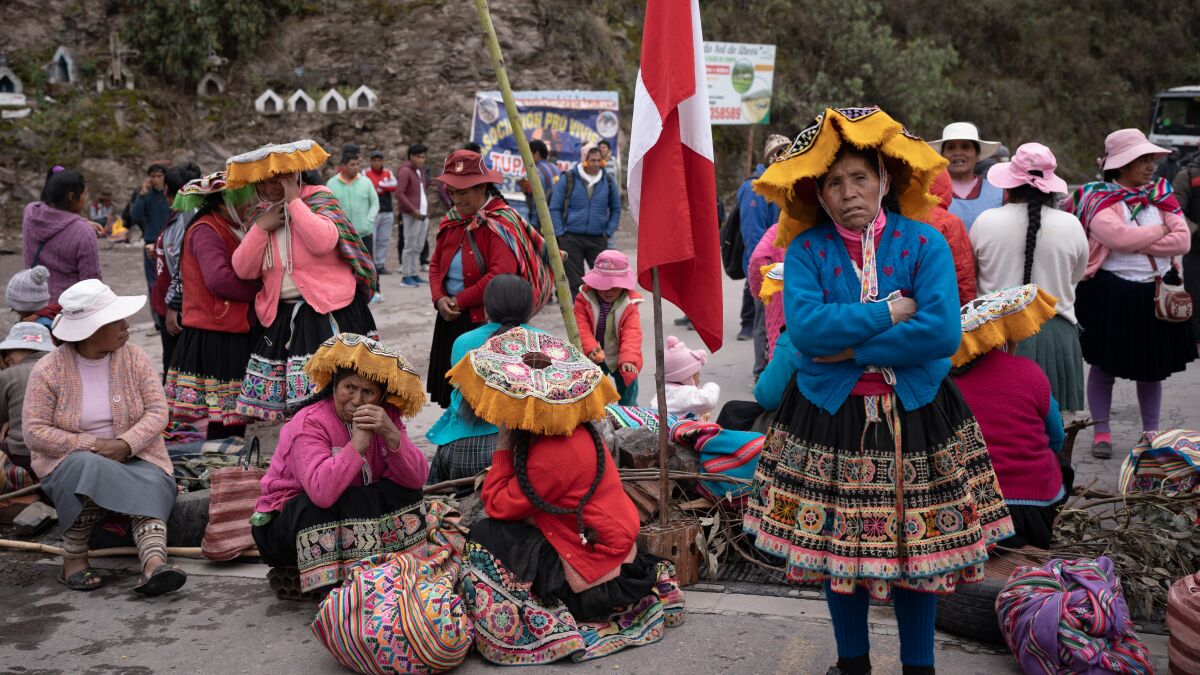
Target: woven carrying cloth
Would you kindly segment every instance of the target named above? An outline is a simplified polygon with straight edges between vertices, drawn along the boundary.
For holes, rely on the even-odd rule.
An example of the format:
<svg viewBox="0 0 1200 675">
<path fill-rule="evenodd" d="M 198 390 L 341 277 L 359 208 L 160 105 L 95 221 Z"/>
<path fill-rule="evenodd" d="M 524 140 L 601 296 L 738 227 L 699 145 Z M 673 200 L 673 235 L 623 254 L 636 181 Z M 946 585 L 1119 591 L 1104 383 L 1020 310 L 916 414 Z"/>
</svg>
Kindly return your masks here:
<svg viewBox="0 0 1200 675">
<path fill-rule="evenodd" d="M 787 151 L 754 182 L 754 190 L 781 207 L 778 234 L 775 245 L 784 249 L 796 235 L 816 225 L 825 217 L 817 197 L 816 180 L 827 172 L 845 142 L 857 148 L 877 150 L 892 180 L 892 193 L 897 194 L 901 215 L 920 221 L 940 201 L 929 192 L 934 178 L 944 170 L 947 161 L 920 138 L 912 134 L 899 122 L 877 107 L 828 109 L 816 117 L 815 123 L 800 133 Z"/>
<path fill-rule="evenodd" d="M 480 227 L 488 227 L 499 236 L 513 252 L 518 264 L 518 275 L 528 280 L 533 288 L 533 315 L 537 314 L 550 300 L 554 292 L 554 278 L 549 263 L 547 246 L 542 234 L 501 198 L 492 198 L 470 218 L 461 218 L 456 208 L 451 208 L 438 228 L 444 228 L 465 225 L 469 233 Z"/>
<path fill-rule="evenodd" d="M 329 156 L 320 145 L 309 138 L 285 144 L 269 144 L 248 152 L 229 158 L 226 163 L 226 179 L 228 188 L 234 189 L 260 182 L 279 175 L 297 173 L 319 168 L 324 165 Z"/>
<path fill-rule="evenodd" d="M 458 388 L 478 416 L 493 425 L 519 429 L 542 435 L 570 435 L 583 423 L 604 418 L 608 404 L 620 399 L 615 387 L 599 367 L 568 342 L 550 335 L 516 328 L 490 339 L 481 347 L 472 351 L 450 370 L 447 375 L 451 383 Z"/>
<path fill-rule="evenodd" d="M 962 366 L 975 358 L 1010 342 L 1020 342 L 1039 332 L 1042 325 L 1056 315 L 1056 298 L 1033 283 L 1001 290 L 976 298 L 962 307 L 961 312 L 962 342 L 951 360 L 954 367 Z"/>
<path fill-rule="evenodd" d="M 1093 560 L 1052 560 L 1043 567 L 1019 567 L 995 600 L 1003 637 L 1026 675 L 1056 675 L 1060 673 L 1103 673 L 1142 674 L 1154 673 L 1148 650 L 1135 633 L 1121 589 L 1120 582 L 1108 558 L 1102 557 Z"/>
<path fill-rule="evenodd" d="M 396 350 L 368 337 L 351 333 L 341 333 L 327 339 L 320 347 L 306 365 L 306 372 L 318 391 L 326 387 L 339 369 L 345 368 L 384 386 L 386 400 L 398 408 L 404 417 L 414 417 L 424 405 L 425 398 L 419 375 L 408 360 Z"/>
<path fill-rule="evenodd" d="M 1200 431 L 1180 429 L 1174 429 L 1157 435 L 1151 440 L 1144 440 L 1131 451 L 1122 464 L 1119 479 L 1119 489 L 1124 494 L 1135 492 L 1160 492 L 1170 495 L 1184 495 L 1200 491 Z"/>
<path fill-rule="evenodd" d="M 457 515 L 441 502 L 431 502 L 426 517 L 427 542 L 406 552 L 377 555 L 360 561 L 351 570 L 344 584 L 333 591 L 321 605 L 311 627 L 314 634 L 343 666 L 358 673 L 381 674 L 404 673 L 440 673 L 453 669 L 465 659 L 473 643 L 474 629 L 465 605 L 455 589 L 459 579 L 465 538 L 457 524 Z"/>
</svg>

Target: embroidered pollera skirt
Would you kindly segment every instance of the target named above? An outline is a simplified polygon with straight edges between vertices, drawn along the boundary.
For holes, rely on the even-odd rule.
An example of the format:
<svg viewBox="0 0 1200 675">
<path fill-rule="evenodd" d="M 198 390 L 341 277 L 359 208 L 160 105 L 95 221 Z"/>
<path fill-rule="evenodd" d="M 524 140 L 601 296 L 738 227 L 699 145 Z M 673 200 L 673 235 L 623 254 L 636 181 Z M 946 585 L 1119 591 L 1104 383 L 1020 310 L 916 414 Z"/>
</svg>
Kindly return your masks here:
<svg viewBox="0 0 1200 675">
<path fill-rule="evenodd" d="M 173 352 L 171 365 L 166 376 L 165 391 L 173 418 L 190 421 L 204 420 L 225 425 L 244 425 L 249 420 L 236 411 L 236 405 L 242 386 L 250 353 L 261 331 L 256 328 L 247 333 L 229 333 L 185 327 Z"/>
<path fill-rule="evenodd" d="M 359 334 L 378 339 L 375 321 L 369 307 L 369 299 L 360 288 L 347 306 L 322 315 L 304 301 L 280 302 L 275 319 L 255 345 L 245 366 L 244 376 L 236 405 L 237 414 L 272 423 L 282 422 L 309 402 L 317 394 L 305 371 L 305 365 L 324 341 L 335 334 L 346 332 Z"/>
<path fill-rule="evenodd" d="M 874 599 L 887 600 L 893 587 L 925 592 L 951 593 L 957 584 L 983 581 L 988 547 L 1013 534 L 1013 524 L 1004 502 L 980 429 L 956 386 L 947 378 L 929 405 L 907 412 L 894 396 L 879 397 L 879 421 L 868 423 L 867 397 L 850 396 L 835 415 L 811 403 L 794 386 L 785 394 L 776 423 L 770 428 L 757 469 L 743 526 L 760 550 L 785 559 L 789 583 L 816 584 L 828 580 L 834 592 L 853 593 L 861 585 Z M 897 490 L 897 467 L 903 482 Z M 894 441 L 898 427 L 900 443 Z"/>
</svg>

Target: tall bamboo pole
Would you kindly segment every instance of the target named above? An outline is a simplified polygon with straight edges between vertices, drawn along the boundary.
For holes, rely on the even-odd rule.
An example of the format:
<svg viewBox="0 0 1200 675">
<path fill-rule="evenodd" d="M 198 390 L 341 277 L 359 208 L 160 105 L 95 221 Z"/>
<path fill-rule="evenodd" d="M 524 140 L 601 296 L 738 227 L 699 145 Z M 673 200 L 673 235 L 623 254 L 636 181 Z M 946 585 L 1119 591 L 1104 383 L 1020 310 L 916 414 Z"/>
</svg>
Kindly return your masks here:
<svg viewBox="0 0 1200 675">
<path fill-rule="evenodd" d="M 549 251 L 549 260 L 555 279 L 556 292 L 568 339 L 578 348 L 583 349 L 573 311 L 574 300 L 571 296 L 540 175 L 537 171 L 515 100 L 498 40 L 486 0 L 476 0 L 476 7 L 483 31 L 484 41 L 494 68 L 509 120 L 523 160 L 539 218 L 541 230 Z"/>
</svg>

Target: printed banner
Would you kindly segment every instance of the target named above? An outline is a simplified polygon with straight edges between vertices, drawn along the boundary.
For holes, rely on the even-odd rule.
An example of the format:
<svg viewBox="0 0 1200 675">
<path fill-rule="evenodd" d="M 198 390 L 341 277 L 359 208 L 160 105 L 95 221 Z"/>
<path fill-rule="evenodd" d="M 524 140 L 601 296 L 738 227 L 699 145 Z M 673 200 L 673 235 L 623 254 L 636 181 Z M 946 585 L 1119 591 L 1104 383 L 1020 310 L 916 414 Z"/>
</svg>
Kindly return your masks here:
<svg viewBox="0 0 1200 675">
<path fill-rule="evenodd" d="M 774 76 L 775 45 L 711 42 L 705 41 L 704 52 L 711 121 L 714 125 L 768 124 L 770 120 L 770 106 Z"/>
<path fill-rule="evenodd" d="M 583 147 L 607 140 L 611 147 L 609 166 L 615 167 L 619 161 L 617 137 L 619 129 L 619 97 L 616 91 L 517 91 L 514 95 L 525 133 L 529 141 L 540 139 L 547 144 L 551 158 L 563 172 L 571 169 L 578 163 Z M 470 140 L 480 144 L 485 162 L 505 178 L 499 189 L 507 198 L 519 200 L 524 199 L 517 182 L 525 177 L 525 170 L 500 91 L 489 91 L 476 93 Z"/>
</svg>

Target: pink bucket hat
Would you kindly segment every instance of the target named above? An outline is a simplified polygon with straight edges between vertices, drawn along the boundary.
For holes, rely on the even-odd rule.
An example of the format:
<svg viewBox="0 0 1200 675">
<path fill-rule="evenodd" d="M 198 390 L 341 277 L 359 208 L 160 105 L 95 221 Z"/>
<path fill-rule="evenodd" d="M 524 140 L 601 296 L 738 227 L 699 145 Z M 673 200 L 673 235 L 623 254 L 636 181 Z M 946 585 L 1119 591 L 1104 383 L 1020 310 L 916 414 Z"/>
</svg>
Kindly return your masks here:
<svg viewBox="0 0 1200 675">
<path fill-rule="evenodd" d="M 1044 193 L 1055 193 L 1066 194 L 1068 190 L 1067 182 L 1054 174 L 1057 165 L 1056 158 L 1049 148 L 1038 143 L 1027 143 L 1020 146 L 1009 162 L 995 164 L 988 170 L 987 181 L 1003 189 L 1011 189 L 1024 185 L 1029 185 Z"/>
<path fill-rule="evenodd" d="M 708 358 L 708 353 L 703 350 L 691 350 L 680 340 L 674 336 L 668 336 L 666 340 L 664 359 L 664 376 L 666 382 L 675 383 L 687 383 L 690 378 L 701 370 Z"/>
<path fill-rule="evenodd" d="M 1105 156 L 1097 159 L 1102 171 L 1124 167 L 1140 157 L 1146 155 L 1170 155 L 1170 150 L 1155 145 L 1149 142 L 1142 130 L 1131 128 L 1114 131 L 1105 138 Z"/>
<path fill-rule="evenodd" d="M 598 255 L 592 268 L 582 279 L 592 289 L 602 291 L 618 288 L 629 290 L 634 290 L 636 282 L 636 275 L 630 264 L 626 255 L 616 250 L 605 250 Z"/>
</svg>

